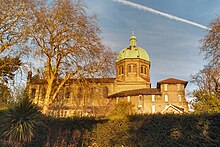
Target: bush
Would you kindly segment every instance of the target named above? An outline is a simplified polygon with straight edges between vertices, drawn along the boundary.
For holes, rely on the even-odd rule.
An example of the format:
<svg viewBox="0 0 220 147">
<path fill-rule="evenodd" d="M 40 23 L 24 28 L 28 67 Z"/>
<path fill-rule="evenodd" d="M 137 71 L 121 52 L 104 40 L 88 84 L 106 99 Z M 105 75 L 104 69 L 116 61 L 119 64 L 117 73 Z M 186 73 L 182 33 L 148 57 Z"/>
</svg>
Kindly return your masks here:
<svg viewBox="0 0 220 147">
<path fill-rule="evenodd" d="M 41 113 L 39 108 L 29 100 L 27 96 L 24 96 L 24 99 L 20 101 L 20 102 L 9 108 L 4 113 L 4 122 L 2 126 L 1 127 L 3 131 L 2 136 L 7 144 L 16 145 L 21 145 L 30 142 L 32 139 L 36 134 L 36 129 L 41 125 L 42 125 L 41 117 Z"/>
<path fill-rule="evenodd" d="M 122 146 L 122 145 L 130 147 L 137 146 L 209 146 L 220 146 L 220 114 L 185 115 L 162 115 L 156 114 L 154 115 L 140 115 L 128 116 L 122 119 L 107 119 L 85 118 L 59 118 L 43 117 L 43 126 L 41 125 L 36 129 L 38 136 L 35 135 L 31 141 L 27 146 L 35 147 L 44 146 L 80 146 L 84 147 L 93 145 L 94 146 L 100 146 L 104 147 L 111 146 Z M 0 122 L 5 119 L 0 110 Z M 0 147 L 4 145 L 0 143 Z"/>
</svg>

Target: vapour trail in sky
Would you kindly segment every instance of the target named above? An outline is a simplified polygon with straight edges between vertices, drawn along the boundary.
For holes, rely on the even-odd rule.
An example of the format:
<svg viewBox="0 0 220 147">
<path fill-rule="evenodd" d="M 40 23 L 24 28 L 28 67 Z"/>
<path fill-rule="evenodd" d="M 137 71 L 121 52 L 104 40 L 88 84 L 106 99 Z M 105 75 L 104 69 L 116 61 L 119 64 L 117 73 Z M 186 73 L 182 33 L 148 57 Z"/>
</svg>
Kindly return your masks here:
<svg viewBox="0 0 220 147">
<path fill-rule="evenodd" d="M 205 26 L 192 21 L 187 20 L 173 15 L 159 11 L 146 6 L 145 6 L 135 3 L 125 0 L 113 0 L 114 2 L 118 2 L 125 5 L 141 10 L 145 11 L 146 12 L 150 12 L 154 14 L 156 14 L 169 18 L 169 19 L 178 21 L 182 22 L 198 27 L 206 30 L 210 30 L 211 29 Z"/>
</svg>

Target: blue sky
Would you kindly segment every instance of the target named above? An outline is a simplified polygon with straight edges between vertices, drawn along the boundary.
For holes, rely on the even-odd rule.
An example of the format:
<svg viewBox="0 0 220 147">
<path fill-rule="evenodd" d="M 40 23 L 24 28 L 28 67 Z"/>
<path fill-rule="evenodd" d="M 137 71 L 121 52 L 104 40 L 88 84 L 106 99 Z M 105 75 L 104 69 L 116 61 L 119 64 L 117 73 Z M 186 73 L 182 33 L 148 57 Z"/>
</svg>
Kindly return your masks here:
<svg viewBox="0 0 220 147">
<path fill-rule="evenodd" d="M 151 79 L 152 87 L 156 87 L 156 82 L 164 79 L 172 77 L 190 81 L 190 75 L 197 73 L 205 65 L 204 56 L 199 52 L 199 48 L 201 45 L 199 41 L 207 34 L 207 30 L 188 24 L 169 19 L 165 17 L 133 8 L 111 0 L 85 0 L 88 8 L 88 13 L 97 15 L 99 25 L 102 31 L 103 42 L 114 51 L 118 52 L 129 45 L 129 38 L 131 34 L 131 29 L 135 27 L 135 34 L 137 38 L 137 45 L 146 49 L 151 59 Z M 128 0 L 130 1 L 145 6 L 192 21 L 200 24 L 206 26 L 212 21 L 220 15 L 220 0 Z M 191 90 L 195 88 L 194 84 L 189 83 L 186 90 Z"/>
</svg>

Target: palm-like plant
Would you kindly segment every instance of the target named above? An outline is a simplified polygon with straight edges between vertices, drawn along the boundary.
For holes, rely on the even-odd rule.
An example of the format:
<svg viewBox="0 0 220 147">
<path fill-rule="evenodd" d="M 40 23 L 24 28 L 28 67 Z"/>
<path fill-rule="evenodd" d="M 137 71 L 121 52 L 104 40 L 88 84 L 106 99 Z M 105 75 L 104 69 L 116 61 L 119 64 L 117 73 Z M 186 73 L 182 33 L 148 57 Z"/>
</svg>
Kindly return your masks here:
<svg viewBox="0 0 220 147">
<path fill-rule="evenodd" d="M 14 106 L 8 109 L 5 113 L 5 122 L 3 128 L 3 136 L 7 141 L 8 143 L 17 144 L 23 144 L 31 141 L 31 140 L 34 136 L 36 132 L 36 128 L 41 124 L 41 114 L 40 109 L 27 98 L 27 96 L 25 96 L 25 98 L 20 102 Z"/>
</svg>

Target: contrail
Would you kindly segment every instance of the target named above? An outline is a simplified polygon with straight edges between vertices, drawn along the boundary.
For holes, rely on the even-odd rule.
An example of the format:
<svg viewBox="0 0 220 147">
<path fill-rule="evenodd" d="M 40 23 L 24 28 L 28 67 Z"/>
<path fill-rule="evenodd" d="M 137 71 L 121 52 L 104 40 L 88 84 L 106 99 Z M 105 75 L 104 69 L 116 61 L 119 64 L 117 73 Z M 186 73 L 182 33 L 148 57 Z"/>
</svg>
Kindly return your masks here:
<svg viewBox="0 0 220 147">
<path fill-rule="evenodd" d="M 114 2 L 118 2 L 131 7 L 136 8 L 140 10 L 147 11 L 145 12 L 150 12 L 154 14 L 156 14 L 169 18 L 169 19 L 178 21 L 182 22 L 198 27 L 206 30 L 210 30 L 211 29 L 203 25 L 199 24 L 198 23 L 187 20 L 173 15 L 159 11 L 146 6 L 145 6 L 135 3 L 125 0 L 113 0 Z"/>
</svg>

